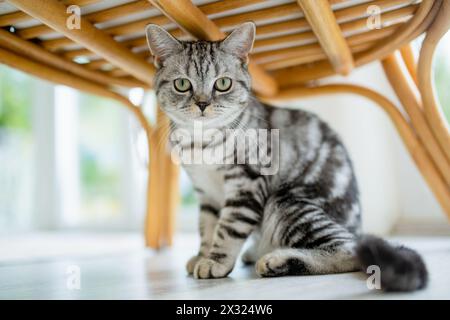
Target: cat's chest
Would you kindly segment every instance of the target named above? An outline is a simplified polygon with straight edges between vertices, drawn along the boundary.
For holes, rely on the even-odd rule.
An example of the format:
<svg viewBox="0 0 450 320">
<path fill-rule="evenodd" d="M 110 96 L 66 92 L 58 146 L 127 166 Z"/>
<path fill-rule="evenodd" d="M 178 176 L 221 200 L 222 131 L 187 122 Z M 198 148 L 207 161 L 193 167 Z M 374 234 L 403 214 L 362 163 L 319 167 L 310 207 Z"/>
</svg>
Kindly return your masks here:
<svg viewBox="0 0 450 320">
<path fill-rule="evenodd" d="M 190 165 L 184 167 L 186 171 L 190 177 L 192 182 L 194 186 L 199 192 L 200 196 L 205 197 L 221 206 L 224 204 L 224 176 L 223 171 L 219 170 L 217 166 L 199 165 Z"/>
</svg>

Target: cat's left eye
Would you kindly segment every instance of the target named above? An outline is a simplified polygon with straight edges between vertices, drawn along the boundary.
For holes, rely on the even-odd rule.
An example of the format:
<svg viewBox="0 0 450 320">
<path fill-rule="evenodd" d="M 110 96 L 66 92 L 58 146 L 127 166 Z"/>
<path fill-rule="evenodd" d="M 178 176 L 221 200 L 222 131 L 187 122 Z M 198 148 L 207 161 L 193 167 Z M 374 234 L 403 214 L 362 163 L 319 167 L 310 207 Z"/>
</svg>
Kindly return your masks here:
<svg viewBox="0 0 450 320">
<path fill-rule="evenodd" d="M 228 77 L 224 77 L 217 79 L 214 85 L 214 88 L 218 91 L 224 92 L 230 89 L 232 84 L 232 80 Z"/>
</svg>

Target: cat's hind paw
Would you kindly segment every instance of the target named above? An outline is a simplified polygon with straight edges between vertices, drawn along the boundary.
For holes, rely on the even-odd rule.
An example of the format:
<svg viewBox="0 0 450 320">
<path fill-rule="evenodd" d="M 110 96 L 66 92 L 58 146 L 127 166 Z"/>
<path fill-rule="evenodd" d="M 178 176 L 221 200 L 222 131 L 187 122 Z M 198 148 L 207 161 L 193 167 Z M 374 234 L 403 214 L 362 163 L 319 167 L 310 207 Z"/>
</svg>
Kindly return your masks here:
<svg viewBox="0 0 450 320">
<path fill-rule="evenodd" d="M 263 277 L 269 277 L 280 276 L 284 275 L 288 273 L 288 266 L 284 257 L 273 253 L 269 253 L 260 258 L 257 262 L 255 266 L 257 274 Z"/>
<path fill-rule="evenodd" d="M 275 277 L 289 275 L 306 275 L 310 273 L 305 264 L 297 253 L 297 255 L 292 254 L 290 249 L 285 250 L 281 249 L 269 253 L 260 258 L 256 263 L 256 271 L 260 276 L 265 277 Z"/>
<path fill-rule="evenodd" d="M 196 279 L 206 279 L 221 278 L 225 277 L 230 273 L 232 269 L 222 264 L 211 259 L 202 258 L 196 263 L 193 274 Z"/>
</svg>

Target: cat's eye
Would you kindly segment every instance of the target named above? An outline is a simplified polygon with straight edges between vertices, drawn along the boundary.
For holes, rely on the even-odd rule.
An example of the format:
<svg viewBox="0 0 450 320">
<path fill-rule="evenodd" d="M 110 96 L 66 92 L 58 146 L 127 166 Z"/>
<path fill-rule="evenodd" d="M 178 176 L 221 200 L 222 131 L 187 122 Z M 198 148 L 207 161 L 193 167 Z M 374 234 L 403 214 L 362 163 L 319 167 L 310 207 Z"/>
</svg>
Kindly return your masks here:
<svg viewBox="0 0 450 320">
<path fill-rule="evenodd" d="M 232 80 L 228 77 L 224 77 L 217 79 L 214 85 L 214 88 L 219 91 L 224 92 L 230 89 L 232 84 Z"/>
<path fill-rule="evenodd" d="M 174 86 L 177 91 L 182 92 L 186 92 L 191 89 L 192 86 L 190 81 L 188 79 L 184 78 L 179 78 L 174 81 Z"/>
</svg>

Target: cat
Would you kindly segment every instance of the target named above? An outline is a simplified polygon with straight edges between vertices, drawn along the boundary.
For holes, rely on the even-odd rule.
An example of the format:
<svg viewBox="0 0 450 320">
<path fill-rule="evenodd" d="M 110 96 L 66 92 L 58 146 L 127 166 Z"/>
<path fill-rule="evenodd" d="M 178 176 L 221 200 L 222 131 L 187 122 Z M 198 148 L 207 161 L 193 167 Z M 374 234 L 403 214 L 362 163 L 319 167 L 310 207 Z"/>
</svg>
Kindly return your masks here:
<svg viewBox="0 0 450 320">
<path fill-rule="evenodd" d="M 411 249 L 393 246 L 380 238 L 361 235 L 361 209 L 357 184 L 351 160 L 340 138 L 327 124 L 311 113 L 303 111 L 278 108 L 262 104 L 252 94 L 248 62 L 255 36 L 255 24 L 247 21 L 235 29 L 223 41 L 179 41 L 159 26 L 151 24 L 146 27 L 147 40 L 157 71 L 153 82 L 159 105 L 171 121 L 171 133 L 186 132 L 194 138 L 186 140 L 173 138 L 176 134 L 170 134 L 172 148 L 191 154 L 197 151 L 216 151 L 221 161 L 210 163 L 181 163 L 191 179 L 200 200 L 199 228 L 201 239 L 200 250 L 187 263 L 187 272 L 198 279 L 225 278 L 233 269 L 245 241 L 250 237 L 254 242 L 242 256 L 243 263 L 256 265 L 256 273 L 263 277 L 326 274 L 364 270 L 372 264 L 381 268 L 381 282 L 383 289 L 406 291 L 424 288 L 427 282 L 427 270 L 421 257 Z M 264 149 L 278 164 L 267 174 L 267 164 L 258 160 L 252 163 L 236 161 L 239 153 L 235 150 L 223 152 L 223 147 L 233 137 L 239 140 L 256 138 L 252 135 L 240 136 L 248 130 L 278 131 L 278 141 L 265 138 L 250 142 L 243 151 L 245 161 L 259 149 Z M 219 138 L 206 141 L 203 135 L 195 135 L 196 125 L 205 130 L 213 130 Z M 229 133 L 233 130 L 241 130 L 237 136 Z M 250 151 L 250 145 L 258 147 Z M 228 145 L 235 146 L 235 141 Z"/>
</svg>

